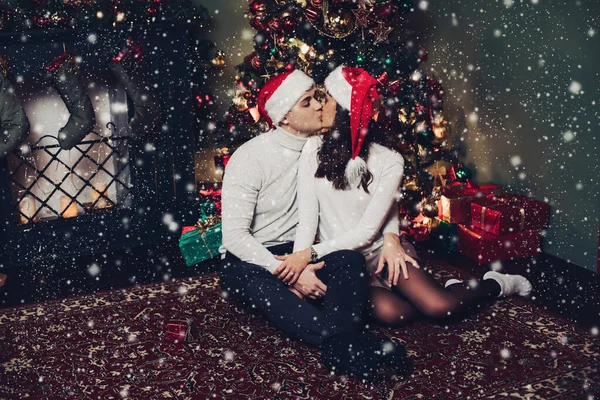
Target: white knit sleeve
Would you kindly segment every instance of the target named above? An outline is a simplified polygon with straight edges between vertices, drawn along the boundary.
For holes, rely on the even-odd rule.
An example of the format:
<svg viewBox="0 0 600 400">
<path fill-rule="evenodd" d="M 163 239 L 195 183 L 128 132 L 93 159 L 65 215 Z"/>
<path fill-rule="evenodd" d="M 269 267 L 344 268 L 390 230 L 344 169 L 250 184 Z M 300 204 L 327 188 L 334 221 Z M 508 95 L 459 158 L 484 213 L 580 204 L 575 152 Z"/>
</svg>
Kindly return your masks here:
<svg viewBox="0 0 600 400">
<path fill-rule="evenodd" d="M 315 187 L 315 173 L 317 168 L 316 153 L 318 149 L 318 142 L 317 138 L 310 138 L 304 147 L 299 160 L 297 188 L 299 224 L 297 228 L 294 246 L 294 252 L 305 249 L 314 243 L 318 225 L 319 217 L 319 205 Z"/>
<path fill-rule="evenodd" d="M 256 159 L 241 147 L 232 156 L 226 168 L 223 180 L 222 199 L 222 239 L 224 248 L 243 261 L 264 267 L 272 273 L 281 264 L 263 244 L 252 236 L 250 229 L 253 221 L 258 195 L 262 185 L 263 177 L 263 172 Z"/>
<path fill-rule="evenodd" d="M 363 214 L 355 227 L 342 235 L 315 245 L 314 248 L 320 258 L 334 251 L 346 249 L 355 250 L 372 243 L 379 234 L 393 204 L 397 199 L 400 184 L 403 175 L 404 163 L 402 158 L 398 153 L 397 157 L 391 157 L 387 160 L 377 184 L 372 187 L 373 195 Z"/>
<path fill-rule="evenodd" d="M 382 234 L 387 233 L 393 233 L 399 236 L 399 201 L 395 200 L 393 203 L 384 225 L 381 231 Z"/>
</svg>

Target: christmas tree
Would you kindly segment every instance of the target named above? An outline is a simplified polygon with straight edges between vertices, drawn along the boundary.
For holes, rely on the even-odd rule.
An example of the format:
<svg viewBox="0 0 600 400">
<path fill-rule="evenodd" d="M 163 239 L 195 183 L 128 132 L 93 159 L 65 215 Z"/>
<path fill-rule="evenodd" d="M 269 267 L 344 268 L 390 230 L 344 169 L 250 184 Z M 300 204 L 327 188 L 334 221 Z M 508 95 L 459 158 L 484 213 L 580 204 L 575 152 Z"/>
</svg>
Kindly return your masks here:
<svg viewBox="0 0 600 400">
<path fill-rule="evenodd" d="M 460 149 L 449 148 L 447 137 L 450 133 L 449 125 L 442 114 L 443 102 L 443 89 L 434 76 L 428 76 L 418 68 L 429 58 L 425 49 L 412 38 L 411 19 L 414 9 L 411 1 L 393 0 L 250 0 L 247 14 L 251 25 L 257 32 L 254 38 L 254 51 L 245 57 L 244 62 L 238 66 L 237 93 L 229 113 L 230 131 L 234 142 L 244 140 L 267 129 L 256 110 L 256 101 L 262 84 L 271 76 L 283 71 L 299 69 L 311 75 L 317 84 L 321 84 L 326 76 L 340 64 L 363 68 L 380 81 L 380 92 L 384 95 L 383 108 L 377 122 L 390 138 L 394 148 L 405 157 L 402 209 L 412 219 L 422 214 L 431 218 L 437 215 L 437 202 L 442 184 L 438 171 L 432 174 L 430 167 L 440 160 L 459 168 L 462 155 Z M 466 181 L 470 176 L 469 171 L 462 166 L 456 172 L 458 180 Z"/>
</svg>

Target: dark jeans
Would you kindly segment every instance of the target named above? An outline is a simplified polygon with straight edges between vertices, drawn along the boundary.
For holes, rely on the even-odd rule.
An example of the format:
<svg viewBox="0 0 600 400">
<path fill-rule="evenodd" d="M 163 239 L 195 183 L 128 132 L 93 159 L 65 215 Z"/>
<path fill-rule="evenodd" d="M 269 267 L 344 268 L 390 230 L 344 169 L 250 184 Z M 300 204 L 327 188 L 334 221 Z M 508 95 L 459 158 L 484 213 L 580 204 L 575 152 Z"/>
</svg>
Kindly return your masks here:
<svg viewBox="0 0 600 400">
<path fill-rule="evenodd" d="M 363 309 L 366 301 L 365 274 L 365 260 L 363 255 L 357 251 L 343 250 L 327 255 L 318 261 L 325 261 L 324 267 L 316 272 L 317 276 L 327 287 L 322 310 L 317 307 L 313 303 L 302 300 L 289 290 L 288 286 L 266 269 L 260 266 L 242 261 L 229 252 L 221 262 L 219 273 L 221 286 L 228 296 L 257 311 L 267 319 L 289 335 L 315 346 L 320 346 L 324 338 L 343 332 L 353 332 L 361 328 Z M 268 248 L 273 254 L 280 255 L 292 253 L 293 242 Z"/>
</svg>

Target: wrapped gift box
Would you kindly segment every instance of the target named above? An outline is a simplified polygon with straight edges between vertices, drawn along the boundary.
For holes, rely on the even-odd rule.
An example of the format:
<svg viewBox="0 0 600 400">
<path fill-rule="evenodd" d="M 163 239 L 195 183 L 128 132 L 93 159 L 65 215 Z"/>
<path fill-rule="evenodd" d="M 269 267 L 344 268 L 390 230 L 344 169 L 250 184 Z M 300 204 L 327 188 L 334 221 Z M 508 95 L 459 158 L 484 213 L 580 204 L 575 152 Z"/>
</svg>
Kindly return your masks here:
<svg viewBox="0 0 600 400">
<path fill-rule="evenodd" d="M 205 221 L 211 216 L 220 218 L 221 214 L 221 202 L 208 201 L 206 202 L 200 203 L 199 207 L 200 217 L 201 221 Z"/>
<path fill-rule="evenodd" d="M 198 227 L 193 227 L 190 231 L 189 227 L 184 227 L 179 243 L 180 250 L 187 266 L 191 266 L 219 255 L 219 248 L 222 243 L 221 223 L 218 223 L 208 228 Z"/>
<path fill-rule="evenodd" d="M 475 260 L 479 264 L 485 264 L 497 260 L 505 260 L 536 256 L 540 251 L 540 232 L 537 230 L 530 230 L 499 236 L 474 227 L 468 227 L 464 225 L 458 225 L 458 250 L 468 257 Z"/>
<path fill-rule="evenodd" d="M 408 236 L 415 242 L 421 242 L 429 240 L 429 232 L 430 232 L 428 224 L 429 218 L 424 217 L 423 214 L 419 214 L 418 216 L 411 219 L 406 212 L 401 212 L 400 217 L 401 222 L 400 226 L 400 230 Z"/>
<path fill-rule="evenodd" d="M 476 199 L 471 204 L 471 225 L 496 235 L 502 235 L 519 232 L 527 230 L 539 230 L 546 226 L 548 222 L 550 213 L 550 206 L 546 203 L 523 196 L 508 194 L 505 194 L 483 199 Z"/>
<path fill-rule="evenodd" d="M 219 217 L 221 216 L 221 199 L 222 191 L 219 189 L 210 188 L 208 189 L 203 189 L 199 191 L 200 199 L 200 216 L 203 221 L 209 216 L 213 215 Z"/>
<path fill-rule="evenodd" d="M 442 220 L 453 224 L 469 222 L 471 218 L 471 202 L 476 199 L 480 198 L 484 198 L 494 193 L 501 191 L 501 187 L 497 185 L 487 185 L 480 187 L 474 186 L 466 188 L 445 189 L 438 203 L 438 217 Z"/>
<path fill-rule="evenodd" d="M 434 241 L 438 243 L 445 249 L 449 251 L 454 251 L 457 249 L 458 239 L 458 225 L 449 223 L 438 218 L 435 218 L 432 223 L 431 230 L 431 235 Z"/>
</svg>

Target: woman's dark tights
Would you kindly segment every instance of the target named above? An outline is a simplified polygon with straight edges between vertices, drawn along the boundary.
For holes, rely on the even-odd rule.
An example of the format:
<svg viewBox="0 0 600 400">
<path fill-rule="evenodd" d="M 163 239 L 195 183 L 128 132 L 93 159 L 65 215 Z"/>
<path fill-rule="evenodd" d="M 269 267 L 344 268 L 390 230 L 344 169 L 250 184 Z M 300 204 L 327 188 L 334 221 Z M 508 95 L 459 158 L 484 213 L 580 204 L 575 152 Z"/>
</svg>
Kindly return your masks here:
<svg viewBox="0 0 600 400">
<path fill-rule="evenodd" d="M 437 320 L 463 316 L 469 307 L 483 301 L 490 300 L 498 296 L 500 292 L 500 286 L 495 280 L 491 279 L 476 281 L 468 281 L 445 288 L 438 284 L 428 272 L 408 264 L 409 279 L 399 278 L 398 284 L 392 287 L 392 291 L 379 287 L 369 287 L 370 314 L 377 322 L 393 326 L 403 324 L 414 319 L 423 318 Z M 382 272 L 387 275 L 387 270 Z"/>
</svg>

